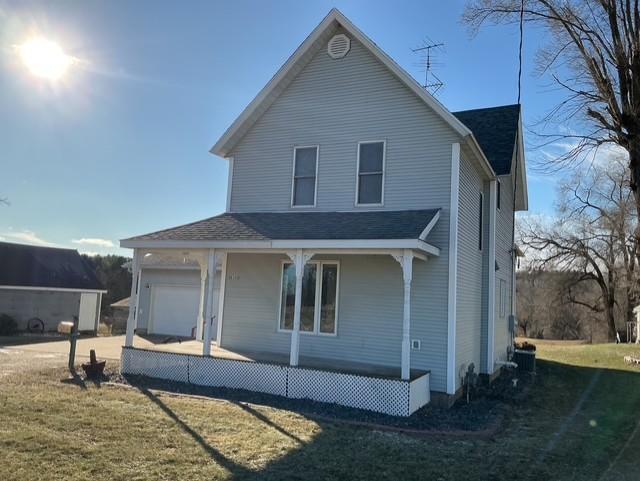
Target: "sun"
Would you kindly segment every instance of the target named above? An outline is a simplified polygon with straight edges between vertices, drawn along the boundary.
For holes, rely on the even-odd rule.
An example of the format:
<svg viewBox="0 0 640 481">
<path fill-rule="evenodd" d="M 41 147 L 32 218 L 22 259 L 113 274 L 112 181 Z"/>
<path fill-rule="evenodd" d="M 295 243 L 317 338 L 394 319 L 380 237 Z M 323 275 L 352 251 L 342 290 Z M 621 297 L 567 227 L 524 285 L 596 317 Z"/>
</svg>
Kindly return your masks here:
<svg viewBox="0 0 640 481">
<path fill-rule="evenodd" d="M 41 37 L 37 37 L 29 40 L 18 47 L 19 54 L 23 63 L 33 75 L 46 79 L 54 81 L 63 77 L 74 61 L 73 57 L 67 55 L 57 43 L 51 41 Z"/>
</svg>

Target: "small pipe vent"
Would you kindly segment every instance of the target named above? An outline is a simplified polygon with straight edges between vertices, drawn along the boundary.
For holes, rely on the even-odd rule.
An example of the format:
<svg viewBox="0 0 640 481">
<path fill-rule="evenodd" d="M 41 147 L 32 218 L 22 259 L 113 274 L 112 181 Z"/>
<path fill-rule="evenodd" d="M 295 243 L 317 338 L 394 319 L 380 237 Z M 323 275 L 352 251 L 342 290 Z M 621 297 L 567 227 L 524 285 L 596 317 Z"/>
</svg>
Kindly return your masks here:
<svg viewBox="0 0 640 481">
<path fill-rule="evenodd" d="M 342 58 L 346 56 L 350 49 L 350 38 L 343 34 L 339 34 L 332 37 L 329 41 L 327 47 L 328 54 L 331 58 L 336 59 Z"/>
</svg>

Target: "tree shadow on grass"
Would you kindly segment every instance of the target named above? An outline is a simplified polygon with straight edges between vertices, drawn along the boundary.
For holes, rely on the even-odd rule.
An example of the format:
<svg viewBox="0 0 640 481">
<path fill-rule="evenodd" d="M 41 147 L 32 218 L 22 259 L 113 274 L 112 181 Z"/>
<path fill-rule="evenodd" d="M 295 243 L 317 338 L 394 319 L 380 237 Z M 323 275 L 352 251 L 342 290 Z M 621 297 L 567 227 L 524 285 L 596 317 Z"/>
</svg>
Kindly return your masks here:
<svg viewBox="0 0 640 481">
<path fill-rule="evenodd" d="M 291 433 L 272 421 L 266 416 L 250 406 L 249 404 L 238 402 L 234 402 L 234 404 L 249 414 L 255 417 L 262 422 L 266 424 L 285 436 L 286 436 L 295 441 L 299 444 L 304 444 L 303 440 Z"/>
<path fill-rule="evenodd" d="M 232 480 L 345 479 L 353 480 L 404 479 L 525 480 L 551 479 L 614 480 L 637 479 L 637 469 L 629 467 L 640 432 L 640 375 L 628 371 L 575 366 L 540 360 L 536 384 L 531 389 L 529 397 L 513 405 L 513 415 L 509 427 L 490 441 L 428 438 L 423 440 L 410 439 L 403 435 L 379 432 L 366 428 L 357 428 L 336 423 L 315 421 L 317 431 L 310 440 L 303 442 L 257 409 L 238 400 L 232 401 L 244 411 L 297 443 L 258 470 L 252 470 L 225 456 L 191 427 L 146 387 L 137 387 L 209 455 L 213 461 L 227 470 Z"/>
<path fill-rule="evenodd" d="M 245 476 L 250 475 L 251 471 L 229 459 L 214 447 L 209 444 L 202 436 L 185 422 L 169 407 L 156 395 L 144 387 L 138 387 L 139 391 L 147 397 L 152 402 L 162 410 L 171 420 L 175 422 L 178 427 L 192 438 L 216 463 L 224 468 L 234 476 Z"/>
</svg>

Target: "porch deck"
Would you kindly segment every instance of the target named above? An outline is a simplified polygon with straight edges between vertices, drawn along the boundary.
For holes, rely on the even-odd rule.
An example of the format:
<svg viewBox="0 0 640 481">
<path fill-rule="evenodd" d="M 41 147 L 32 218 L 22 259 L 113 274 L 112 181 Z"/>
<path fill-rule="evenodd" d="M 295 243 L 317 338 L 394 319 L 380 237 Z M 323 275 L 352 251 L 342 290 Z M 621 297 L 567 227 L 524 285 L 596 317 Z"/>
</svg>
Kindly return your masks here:
<svg viewBox="0 0 640 481">
<path fill-rule="evenodd" d="M 306 356 L 300 355 L 298 367 L 318 370 L 360 375 L 386 379 L 401 379 L 401 367 L 394 367 L 375 365 L 364 363 Z M 201 356 L 203 352 L 203 342 L 189 338 L 181 339 L 173 337 L 153 335 L 137 335 L 134 343 L 135 347 L 156 351 Z M 289 354 L 282 354 L 270 352 L 244 351 L 234 350 L 218 347 L 216 342 L 211 343 L 211 354 L 213 358 L 289 366 Z M 422 376 L 428 371 L 410 370 L 410 381 Z"/>
<path fill-rule="evenodd" d="M 407 416 L 428 403 L 430 397 L 429 372 L 412 371 L 410 379 L 401 379 L 399 369 L 333 360 L 300 357 L 298 366 L 290 366 L 287 356 L 273 353 L 243 353 L 219 348 L 212 343 L 212 356 L 204 356 L 202 342 L 191 340 L 165 342 L 167 338 L 157 337 L 137 337 L 135 347 L 123 346 L 121 358 L 121 370 L 124 374 L 139 375 L 203 386 L 241 389 L 286 397 L 332 403 L 399 416 Z"/>
</svg>

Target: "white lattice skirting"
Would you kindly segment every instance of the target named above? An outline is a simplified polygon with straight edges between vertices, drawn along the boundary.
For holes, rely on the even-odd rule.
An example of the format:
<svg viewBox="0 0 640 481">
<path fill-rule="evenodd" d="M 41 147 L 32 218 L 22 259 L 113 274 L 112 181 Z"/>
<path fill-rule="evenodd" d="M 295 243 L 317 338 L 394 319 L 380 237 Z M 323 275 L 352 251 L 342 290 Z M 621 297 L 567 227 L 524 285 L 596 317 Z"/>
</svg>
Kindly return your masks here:
<svg viewBox="0 0 640 481">
<path fill-rule="evenodd" d="M 300 399 L 308 399 L 378 412 L 398 416 L 408 416 L 430 401 L 429 372 L 411 381 L 311 369 L 256 362 L 233 360 L 124 347 L 121 356 L 121 370 L 123 374 L 140 375 L 204 386 L 234 388 Z"/>
</svg>

